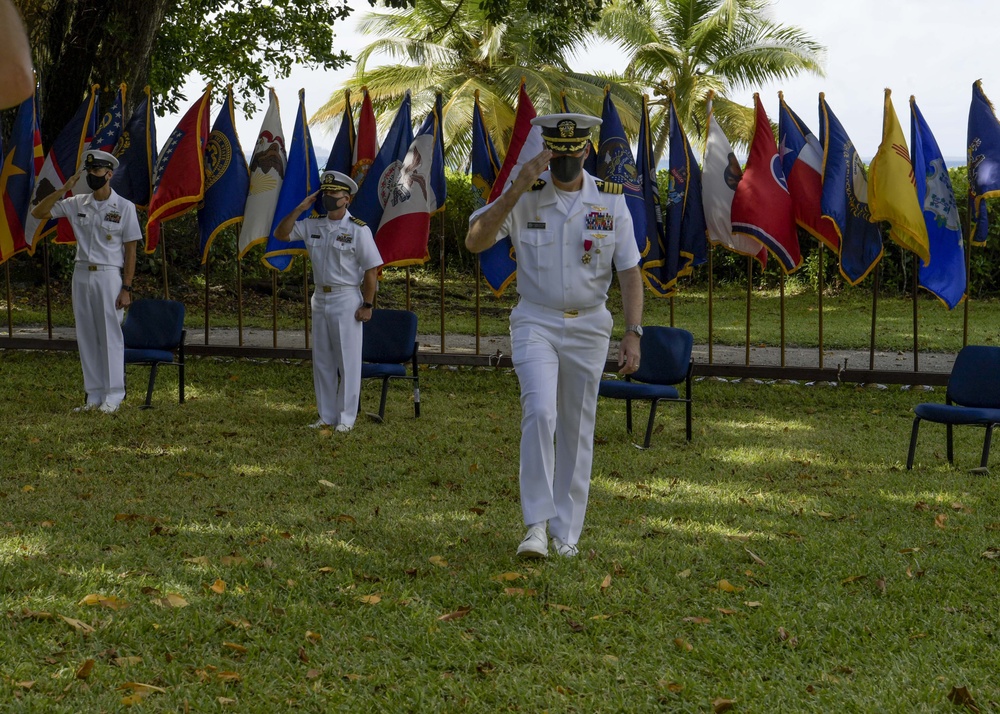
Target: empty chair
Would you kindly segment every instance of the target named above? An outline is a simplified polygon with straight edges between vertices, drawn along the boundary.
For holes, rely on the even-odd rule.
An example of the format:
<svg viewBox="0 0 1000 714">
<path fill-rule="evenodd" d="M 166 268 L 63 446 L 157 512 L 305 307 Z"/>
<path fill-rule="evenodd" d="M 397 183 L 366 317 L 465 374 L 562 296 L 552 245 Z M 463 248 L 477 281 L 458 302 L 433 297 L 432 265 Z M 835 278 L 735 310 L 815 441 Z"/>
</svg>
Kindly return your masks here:
<svg viewBox="0 0 1000 714">
<path fill-rule="evenodd" d="M 650 401 L 650 409 L 643 448 L 649 448 L 654 424 L 657 406 L 661 402 L 681 402 L 685 404 L 686 414 L 686 438 L 689 442 L 692 437 L 692 358 L 693 336 L 689 331 L 678 328 L 653 326 L 644 328 L 640 343 L 641 356 L 639 370 L 623 379 L 601 380 L 599 388 L 599 396 L 626 400 L 627 432 L 632 434 L 632 400 Z M 685 390 L 682 398 L 676 386 L 684 382 Z"/>
<path fill-rule="evenodd" d="M 383 422 L 390 379 L 404 379 L 413 381 L 414 417 L 420 417 L 420 400 L 417 349 L 417 315 L 411 311 L 399 310 L 377 309 L 372 311 L 372 318 L 363 325 L 362 365 L 362 379 L 382 379 L 381 398 L 378 415 L 368 415 Z M 410 364 L 411 374 L 407 374 L 406 363 Z"/>
<path fill-rule="evenodd" d="M 984 470 L 987 466 L 993 429 L 1000 419 L 1000 347 L 976 346 L 969 345 L 963 348 L 958 354 L 949 377 L 944 404 L 936 403 L 921 403 L 916 406 L 907 460 L 907 470 L 912 469 L 920 421 L 924 420 L 946 424 L 947 456 L 949 463 L 953 463 L 953 426 L 958 425 L 984 426 L 986 430 L 980 466 Z"/>
<path fill-rule="evenodd" d="M 176 366 L 179 371 L 179 402 L 184 403 L 185 371 L 184 340 L 186 332 L 183 327 L 185 312 L 184 304 L 178 301 L 155 299 L 141 299 L 131 303 L 122 327 L 125 347 L 125 364 L 148 365 L 151 369 L 146 398 L 143 408 L 150 408 L 158 368 L 163 365 Z"/>
</svg>

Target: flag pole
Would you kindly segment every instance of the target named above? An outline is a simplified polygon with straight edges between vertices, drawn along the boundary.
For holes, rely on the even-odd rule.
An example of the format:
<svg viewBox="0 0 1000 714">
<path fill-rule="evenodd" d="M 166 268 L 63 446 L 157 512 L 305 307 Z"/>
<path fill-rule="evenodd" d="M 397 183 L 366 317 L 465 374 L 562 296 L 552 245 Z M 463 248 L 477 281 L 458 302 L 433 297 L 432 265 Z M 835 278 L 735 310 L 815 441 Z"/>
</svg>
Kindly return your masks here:
<svg viewBox="0 0 1000 714">
<path fill-rule="evenodd" d="M 475 292 L 475 354 L 480 355 L 480 336 L 481 332 L 480 319 L 480 304 L 481 265 L 479 255 L 476 253 L 476 269 Z"/>
<path fill-rule="evenodd" d="M 308 257 L 304 257 L 302 261 L 303 267 L 303 280 L 304 300 L 303 305 L 304 327 L 304 345 L 307 350 L 310 346 L 310 329 L 309 306 L 309 295 L 308 291 L 309 279 L 309 272 Z"/>
<path fill-rule="evenodd" d="M 236 264 L 237 281 L 238 301 L 238 344 L 241 348 L 243 345 L 243 297 L 242 274 L 242 267 L 241 258 L 238 252 Z"/>
<path fill-rule="evenodd" d="M 963 227 L 965 232 L 965 262 L 966 278 L 965 297 L 963 309 L 963 347 L 968 346 L 969 318 L 969 304 L 971 300 L 971 262 L 972 234 L 970 216 L 967 210 L 963 223 Z"/>
<path fill-rule="evenodd" d="M 51 295 L 50 260 L 48 241 L 43 241 L 43 264 L 45 287 L 46 307 L 47 323 L 48 339 L 52 340 L 53 336 L 52 314 Z"/>
<path fill-rule="evenodd" d="M 823 369 L 824 365 L 824 340 L 823 301 L 825 286 L 825 244 L 819 240 L 819 250 L 818 302 L 818 365 L 819 369 Z"/>
<path fill-rule="evenodd" d="M 779 306 L 780 346 L 780 367 L 784 369 L 786 365 L 785 318 L 785 274 L 783 269 L 780 274 L 779 287 Z"/>
<path fill-rule="evenodd" d="M 165 241 L 165 237 L 162 222 L 159 227 L 160 233 L 159 240 L 159 244 L 162 250 L 162 273 L 164 294 L 164 298 L 170 300 L 168 279 L 167 256 Z"/>
<path fill-rule="evenodd" d="M 670 311 L 670 326 L 673 327 L 675 326 L 675 307 L 674 292 L 670 295 L 669 299 Z M 674 290 L 676 291 L 676 287 Z"/>
<path fill-rule="evenodd" d="M 440 274 L 439 282 L 440 296 L 440 352 L 444 354 L 446 350 L 445 343 L 445 253 L 445 236 L 444 209 L 441 214 L 440 252 L 439 250 Z"/>
<path fill-rule="evenodd" d="M 751 303 L 752 281 L 753 264 L 752 263 L 753 258 L 747 255 L 747 281 L 745 333 L 745 366 L 750 366 L 750 349 L 751 327 Z"/>
<path fill-rule="evenodd" d="M 406 310 L 411 310 L 411 299 L 410 276 L 410 268 L 408 265 L 405 269 L 405 286 L 406 284 L 405 293 L 405 298 Z"/>
<path fill-rule="evenodd" d="M 869 370 L 874 371 L 875 367 L 875 339 L 877 308 L 881 268 L 880 263 L 875 267 L 874 273 L 870 339 L 869 362 Z"/>
<path fill-rule="evenodd" d="M 918 256 L 914 253 L 912 258 L 913 266 L 912 291 L 913 350 L 913 371 L 918 373 L 919 369 L 918 328 Z"/>
<path fill-rule="evenodd" d="M 6 293 L 8 333 L 9 338 L 13 336 L 12 315 L 12 291 L 11 284 L 9 260 L 5 262 Z"/>
<path fill-rule="evenodd" d="M 708 254 L 708 352 L 708 365 L 713 364 L 713 341 L 714 333 L 713 329 L 714 325 L 713 300 L 714 280 L 713 275 L 714 251 L 715 245 L 709 245 Z"/>
<path fill-rule="evenodd" d="M 278 343 L 277 314 L 277 291 L 278 287 L 277 282 L 277 270 L 272 268 L 272 329 L 273 347 L 277 349 Z"/>
<path fill-rule="evenodd" d="M 206 255 L 204 266 L 205 289 L 204 292 L 204 333 L 205 345 L 209 345 L 210 318 L 209 309 L 209 279 L 210 275 L 209 260 Z"/>
</svg>

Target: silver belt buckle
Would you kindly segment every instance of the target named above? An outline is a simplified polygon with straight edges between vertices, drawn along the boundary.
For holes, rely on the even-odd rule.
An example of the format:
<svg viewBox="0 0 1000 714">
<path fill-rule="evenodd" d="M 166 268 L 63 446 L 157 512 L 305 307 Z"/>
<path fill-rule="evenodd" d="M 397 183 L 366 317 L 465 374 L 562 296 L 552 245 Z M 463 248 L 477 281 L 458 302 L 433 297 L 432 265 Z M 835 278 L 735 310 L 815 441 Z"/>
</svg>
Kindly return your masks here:
<svg viewBox="0 0 1000 714">
<path fill-rule="evenodd" d="M 89 265 L 88 268 L 88 270 L 93 272 L 98 270 L 96 269 L 98 269 L 96 265 Z"/>
<path fill-rule="evenodd" d="M 575 318 L 579 316 L 579 311 L 574 309 L 575 310 L 568 310 L 563 312 L 563 318 Z"/>
</svg>

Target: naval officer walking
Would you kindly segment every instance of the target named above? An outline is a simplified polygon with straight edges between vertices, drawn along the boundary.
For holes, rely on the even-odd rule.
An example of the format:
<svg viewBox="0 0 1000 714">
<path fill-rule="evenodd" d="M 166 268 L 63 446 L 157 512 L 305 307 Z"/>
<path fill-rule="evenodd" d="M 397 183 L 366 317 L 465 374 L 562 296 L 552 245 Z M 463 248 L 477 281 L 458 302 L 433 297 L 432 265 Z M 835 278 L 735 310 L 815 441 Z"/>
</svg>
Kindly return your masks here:
<svg viewBox="0 0 1000 714">
<path fill-rule="evenodd" d="M 512 357 L 520 385 L 522 410 L 520 460 L 520 484 L 522 513 L 527 532 L 516 552 L 522 557 L 539 558 L 548 556 L 547 528 L 558 556 L 575 557 L 583 526 L 590 485 L 598 388 L 608 354 L 613 318 L 605 304 L 614 266 L 619 275 L 626 327 L 618 358 L 621 374 L 632 374 L 639 365 L 643 294 L 632 221 L 619 185 L 604 183 L 582 170 L 591 129 L 602 122 L 597 118 L 578 114 L 558 114 L 536 117 L 531 123 L 540 126 L 546 149 L 523 165 L 519 174 L 497 200 L 472 214 L 465 245 L 476 254 L 508 235 L 512 238 L 517 260 L 517 288 L 520 298 L 510 317 Z"/>
<path fill-rule="evenodd" d="M 37 219 L 64 218 L 71 224 L 77 245 L 72 285 L 72 301 L 87 402 L 74 411 L 89 411 L 97 408 L 106 413 L 116 413 L 125 395 L 124 366 L 124 341 L 121 326 L 123 311 L 130 304 L 136 257 L 136 244 L 142 237 L 134 204 L 111 189 L 110 181 L 120 162 L 110 152 L 89 149 L 84 155 L 84 170 L 70 177 L 62 188 L 41 199 L 31 212 Z M 93 191 L 63 199 L 64 195 L 73 188 L 85 172 L 87 185 Z"/>
<path fill-rule="evenodd" d="M 312 312 L 313 377 L 319 417 L 312 427 L 334 426 L 337 432 L 351 432 L 357 418 L 361 380 L 363 323 L 371 319 L 375 292 L 377 288 L 377 268 L 383 263 L 370 230 L 364 222 L 350 214 L 347 209 L 358 187 L 351 178 L 338 171 L 326 171 L 321 175 L 320 190 L 308 196 L 278 224 L 273 235 L 281 241 L 304 241 L 313 269 L 315 287 L 311 302 Z M 327 216 L 296 221 L 299 215 L 311 208 L 319 194 Z"/>
</svg>

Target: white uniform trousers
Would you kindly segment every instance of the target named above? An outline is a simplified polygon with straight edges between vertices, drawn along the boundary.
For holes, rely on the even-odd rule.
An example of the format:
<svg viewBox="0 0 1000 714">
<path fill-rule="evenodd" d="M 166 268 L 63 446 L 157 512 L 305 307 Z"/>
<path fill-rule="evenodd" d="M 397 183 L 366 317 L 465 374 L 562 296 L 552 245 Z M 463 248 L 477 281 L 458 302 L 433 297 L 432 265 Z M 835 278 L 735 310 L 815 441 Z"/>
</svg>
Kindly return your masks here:
<svg viewBox="0 0 1000 714">
<path fill-rule="evenodd" d="M 353 426 L 356 420 L 360 396 L 362 352 L 362 323 L 355 319 L 355 313 L 363 301 L 358 286 L 333 286 L 329 292 L 324 292 L 323 286 L 317 286 L 312 298 L 312 342 L 314 387 L 320 419 L 327 424 Z"/>
<path fill-rule="evenodd" d="M 526 526 L 548 520 L 549 532 L 569 544 L 577 544 L 583 527 L 592 469 L 594 432 L 599 384 L 607 358 L 613 321 L 611 313 L 603 305 L 580 312 L 577 317 L 565 317 L 563 312 L 521 300 L 511 313 L 512 360 L 520 383 L 522 412 L 520 455 L 520 487 L 523 518 Z"/>
<path fill-rule="evenodd" d="M 105 403 L 119 405 L 125 396 L 124 363 L 124 342 L 121 327 L 123 312 L 114 306 L 122 286 L 121 270 L 114 266 L 98 265 L 76 262 L 72 283 L 72 301 L 75 320 L 75 327 L 88 404 L 98 405 Z"/>
</svg>

